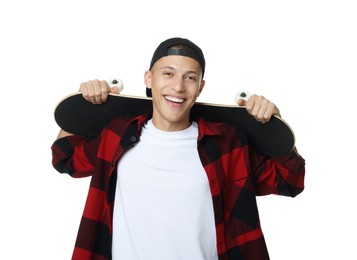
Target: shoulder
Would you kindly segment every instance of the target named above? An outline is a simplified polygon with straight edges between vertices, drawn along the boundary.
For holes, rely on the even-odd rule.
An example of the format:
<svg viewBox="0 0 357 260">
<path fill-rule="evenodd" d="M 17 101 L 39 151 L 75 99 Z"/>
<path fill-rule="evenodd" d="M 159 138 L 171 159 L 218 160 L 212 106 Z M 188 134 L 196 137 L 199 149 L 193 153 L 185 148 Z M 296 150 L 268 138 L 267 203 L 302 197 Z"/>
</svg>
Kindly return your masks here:
<svg viewBox="0 0 357 260">
<path fill-rule="evenodd" d="M 217 137 L 222 140 L 227 142 L 237 140 L 242 144 L 247 144 L 247 137 L 246 133 L 242 128 L 233 126 L 234 125 L 226 124 L 228 123 L 218 122 L 208 121 L 202 118 L 201 118 L 196 122 L 198 123 L 199 131 L 201 137 L 206 136 L 213 136 Z"/>
<path fill-rule="evenodd" d="M 139 133 L 141 129 L 147 121 L 150 116 L 148 115 L 129 116 L 117 117 L 112 120 L 107 126 L 104 130 L 104 132 L 109 132 L 107 131 L 113 132 L 120 136 L 123 136 L 126 131 L 130 129 L 134 131 L 139 131 Z"/>
</svg>

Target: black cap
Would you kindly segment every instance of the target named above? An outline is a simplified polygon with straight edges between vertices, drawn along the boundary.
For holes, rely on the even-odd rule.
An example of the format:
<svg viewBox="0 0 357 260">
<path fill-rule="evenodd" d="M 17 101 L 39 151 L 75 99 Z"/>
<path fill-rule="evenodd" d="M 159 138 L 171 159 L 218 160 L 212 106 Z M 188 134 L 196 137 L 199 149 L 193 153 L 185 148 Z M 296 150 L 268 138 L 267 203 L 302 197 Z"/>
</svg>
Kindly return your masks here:
<svg viewBox="0 0 357 260">
<path fill-rule="evenodd" d="M 188 57 L 192 58 L 197 61 L 200 65 L 202 70 L 202 79 L 205 71 L 205 59 L 202 50 L 195 44 L 189 40 L 187 39 L 175 37 L 176 38 L 171 38 L 164 41 L 158 46 L 153 55 L 150 65 L 150 70 L 151 70 L 156 61 L 163 57 L 171 55 L 179 55 Z M 188 47 L 193 50 L 191 51 L 192 50 L 182 49 L 170 49 L 171 47 L 176 45 L 183 45 Z M 152 96 L 151 89 L 146 88 L 146 93 L 149 98 L 150 97 Z"/>
</svg>

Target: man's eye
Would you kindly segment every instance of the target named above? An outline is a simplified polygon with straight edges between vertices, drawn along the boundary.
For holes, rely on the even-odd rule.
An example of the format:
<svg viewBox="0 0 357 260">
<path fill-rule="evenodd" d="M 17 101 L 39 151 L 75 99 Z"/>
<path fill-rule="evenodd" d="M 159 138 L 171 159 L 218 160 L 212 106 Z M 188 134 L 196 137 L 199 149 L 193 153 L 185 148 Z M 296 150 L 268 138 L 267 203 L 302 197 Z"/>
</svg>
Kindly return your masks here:
<svg viewBox="0 0 357 260">
<path fill-rule="evenodd" d="M 172 76 L 172 73 L 170 72 L 163 72 L 163 76 L 164 75 L 168 77 Z"/>
<path fill-rule="evenodd" d="M 194 76 L 187 76 L 187 79 L 191 81 L 195 81 L 198 79 Z"/>
</svg>

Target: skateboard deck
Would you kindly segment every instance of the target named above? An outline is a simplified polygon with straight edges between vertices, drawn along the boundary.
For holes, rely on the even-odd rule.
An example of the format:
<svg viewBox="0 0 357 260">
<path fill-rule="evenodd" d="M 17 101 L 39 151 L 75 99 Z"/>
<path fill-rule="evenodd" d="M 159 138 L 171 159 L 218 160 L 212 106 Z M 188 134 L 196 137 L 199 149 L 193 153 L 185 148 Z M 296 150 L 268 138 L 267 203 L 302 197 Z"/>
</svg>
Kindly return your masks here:
<svg viewBox="0 0 357 260">
<path fill-rule="evenodd" d="M 60 128 L 70 133 L 89 136 L 99 134 L 102 129 L 115 117 L 123 115 L 130 115 L 134 116 L 152 112 L 152 98 L 125 95 L 119 94 L 109 94 L 107 101 L 99 105 L 93 104 L 85 100 L 79 91 L 62 99 L 55 108 L 54 118 Z M 293 131 L 287 123 L 277 116 L 273 116 L 269 122 L 264 124 L 258 122 L 246 111 L 245 107 L 240 107 L 236 105 L 228 105 L 196 102 L 191 111 L 191 118 L 193 119 L 201 117 L 209 121 L 226 123 L 242 129 L 247 133 L 249 143 L 262 153 L 273 157 L 285 155 L 291 151 L 295 144 L 295 139 Z"/>
</svg>

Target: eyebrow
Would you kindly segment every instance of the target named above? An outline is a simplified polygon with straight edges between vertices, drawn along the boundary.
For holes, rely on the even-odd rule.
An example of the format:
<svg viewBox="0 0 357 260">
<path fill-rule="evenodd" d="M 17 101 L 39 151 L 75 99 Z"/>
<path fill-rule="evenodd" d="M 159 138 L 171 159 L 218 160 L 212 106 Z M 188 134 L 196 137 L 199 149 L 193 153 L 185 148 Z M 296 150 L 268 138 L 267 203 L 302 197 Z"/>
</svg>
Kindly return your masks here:
<svg viewBox="0 0 357 260">
<path fill-rule="evenodd" d="M 166 69 L 176 69 L 174 67 L 170 66 L 164 66 L 159 68 L 161 69 L 159 70 Z"/>
<path fill-rule="evenodd" d="M 159 70 L 168 69 L 176 70 L 177 69 L 171 66 L 164 66 L 159 68 L 161 69 Z M 199 75 L 199 72 L 193 70 L 191 71 L 184 72 L 187 73 L 193 73 L 197 75 Z"/>
</svg>

